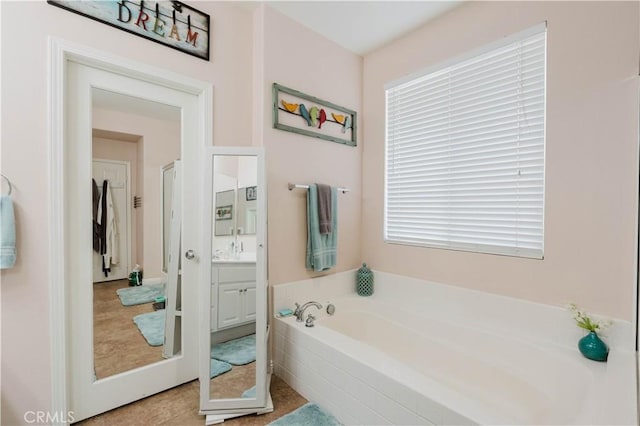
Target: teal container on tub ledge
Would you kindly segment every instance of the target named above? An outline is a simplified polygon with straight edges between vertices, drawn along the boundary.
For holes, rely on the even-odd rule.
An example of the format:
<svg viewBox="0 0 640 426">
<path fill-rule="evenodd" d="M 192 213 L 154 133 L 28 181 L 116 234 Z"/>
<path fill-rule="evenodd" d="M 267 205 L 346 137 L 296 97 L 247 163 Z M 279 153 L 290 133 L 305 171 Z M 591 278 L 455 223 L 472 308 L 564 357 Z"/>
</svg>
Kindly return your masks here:
<svg viewBox="0 0 640 426">
<path fill-rule="evenodd" d="M 600 339 L 596 332 L 591 331 L 587 335 L 580 339 L 578 343 L 578 347 L 581 353 L 587 358 L 592 360 L 604 362 L 607 361 L 608 355 L 609 350 L 605 342 Z"/>
<path fill-rule="evenodd" d="M 362 266 L 357 272 L 356 281 L 356 288 L 358 296 L 371 296 L 374 291 L 374 280 L 373 273 L 367 266 L 364 262 Z"/>
</svg>

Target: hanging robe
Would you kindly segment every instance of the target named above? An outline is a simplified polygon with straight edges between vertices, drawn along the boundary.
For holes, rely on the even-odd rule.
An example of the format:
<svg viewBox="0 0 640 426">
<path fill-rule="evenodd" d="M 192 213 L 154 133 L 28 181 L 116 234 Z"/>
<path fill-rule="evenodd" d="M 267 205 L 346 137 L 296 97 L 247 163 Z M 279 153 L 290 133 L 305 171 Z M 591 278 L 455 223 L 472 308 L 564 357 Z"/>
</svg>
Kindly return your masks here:
<svg viewBox="0 0 640 426">
<path fill-rule="evenodd" d="M 103 191 L 99 207 L 101 219 L 101 251 L 103 263 L 102 268 L 106 278 L 111 271 L 111 265 L 116 265 L 119 261 L 119 238 L 118 233 L 117 220 L 109 182 L 106 179 L 103 183 Z"/>
</svg>

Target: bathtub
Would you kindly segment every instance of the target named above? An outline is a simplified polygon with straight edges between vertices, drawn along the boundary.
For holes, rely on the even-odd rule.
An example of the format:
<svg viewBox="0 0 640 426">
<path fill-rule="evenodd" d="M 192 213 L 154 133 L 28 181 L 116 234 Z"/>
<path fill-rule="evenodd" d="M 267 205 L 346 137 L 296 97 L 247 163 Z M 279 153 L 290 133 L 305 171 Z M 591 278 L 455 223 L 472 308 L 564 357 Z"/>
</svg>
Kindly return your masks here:
<svg viewBox="0 0 640 426">
<path fill-rule="evenodd" d="M 608 364 L 585 360 L 572 345 L 561 345 L 539 339 L 535 335 L 499 332 L 495 328 L 482 326 L 482 321 L 471 321 L 467 318 L 447 318 L 439 310 L 420 309 L 408 299 L 402 307 L 393 298 L 379 297 L 363 298 L 347 294 L 331 300 L 337 309 L 332 317 L 311 307 L 307 311 L 318 316 L 312 329 L 290 317 L 275 319 L 274 356 L 277 374 L 308 399 L 319 404 L 347 424 L 636 424 L 634 352 L 612 349 Z"/>
</svg>

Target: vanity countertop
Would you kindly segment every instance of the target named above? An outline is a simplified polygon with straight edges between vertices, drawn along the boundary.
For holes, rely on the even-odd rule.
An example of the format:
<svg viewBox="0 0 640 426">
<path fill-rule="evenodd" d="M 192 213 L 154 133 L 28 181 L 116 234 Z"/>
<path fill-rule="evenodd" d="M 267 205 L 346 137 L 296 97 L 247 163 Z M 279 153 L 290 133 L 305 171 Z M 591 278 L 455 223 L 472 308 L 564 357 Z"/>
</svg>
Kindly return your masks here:
<svg viewBox="0 0 640 426">
<path fill-rule="evenodd" d="M 225 263 L 256 263 L 256 253 L 252 252 L 244 252 L 234 257 L 233 256 L 225 257 L 216 257 L 212 258 L 212 263 L 216 264 Z"/>
</svg>

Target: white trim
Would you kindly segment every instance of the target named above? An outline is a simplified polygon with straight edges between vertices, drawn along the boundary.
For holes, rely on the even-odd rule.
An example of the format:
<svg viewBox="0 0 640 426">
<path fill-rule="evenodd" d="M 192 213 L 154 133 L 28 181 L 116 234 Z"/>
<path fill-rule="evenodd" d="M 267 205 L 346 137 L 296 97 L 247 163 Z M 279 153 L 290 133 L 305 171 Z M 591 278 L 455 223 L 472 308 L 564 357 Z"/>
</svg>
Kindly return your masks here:
<svg viewBox="0 0 640 426">
<path fill-rule="evenodd" d="M 634 341 L 636 353 L 640 347 L 640 339 L 638 327 L 639 317 L 639 303 L 638 298 L 640 289 L 638 287 L 640 286 L 639 275 L 640 261 L 639 256 L 640 234 L 639 236 L 640 228 L 640 179 L 640 114 L 638 117 L 637 127 L 639 138 L 636 142 L 636 166 L 635 164 L 636 178 L 635 205 L 636 209 L 634 233 L 635 237 L 634 252 L 634 268 L 633 291 L 633 313 L 632 324 L 635 341 Z M 636 91 L 640 86 L 640 76 L 636 76 Z M 636 368 L 636 379 L 639 380 L 640 368 Z M 640 92 L 639 90 L 637 102 L 640 107 Z"/>
<path fill-rule="evenodd" d="M 165 279 L 161 277 L 155 277 L 151 278 L 143 278 L 142 283 L 142 285 L 148 285 L 157 284 L 166 283 L 166 279 Z"/>
<path fill-rule="evenodd" d="M 66 246 L 64 227 L 64 164 L 65 119 L 64 112 L 66 64 L 70 61 L 181 91 L 198 97 L 198 139 L 210 146 L 212 133 L 212 118 L 213 90 L 211 84 L 152 66 L 53 37 L 48 38 L 48 123 L 49 145 L 49 227 L 50 301 L 51 389 L 51 412 L 66 413 L 68 409 L 68 397 L 67 334 L 65 282 Z M 66 424 L 63 418 L 53 424 Z"/>
<path fill-rule="evenodd" d="M 384 89 L 388 90 L 429 74 L 482 54 L 499 48 L 532 35 L 545 31 L 547 28 L 547 21 L 544 22 L 514 34 L 508 36 L 459 55 L 439 63 L 425 68 L 395 80 L 389 82 L 385 84 Z"/>
<path fill-rule="evenodd" d="M 168 259 L 165 258 L 165 213 L 164 209 L 165 201 L 165 172 L 169 170 L 173 170 L 176 162 L 172 161 L 161 168 L 160 173 L 160 211 L 161 233 L 160 238 L 161 244 L 160 244 L 162 252 L 161 254 L 162 262 L 161 273 L 166 277 L 168 273 Z"/>
<path fill-rule="evenodd" d="M 63 104 L 65 87 L 64 80 L 66 65 L 66 52 L 63 46 L 55 39 L 50 38 L 48 53 L 48 99 L 49 171 L 49 260 L 51 278 L 50 283 L 50 326 L 51 364 L 51 412 L 58 413 L 66 413 L 68 405 L 68 392 L 66 382 L 67 374 L 66 355 L 66 316 L 64 252 L 65 248 L 64 229 L 64 162 L 63 158 L 64 126 Z M 52 424 L 66 424 L 58 420 Z"/>
</svg>

